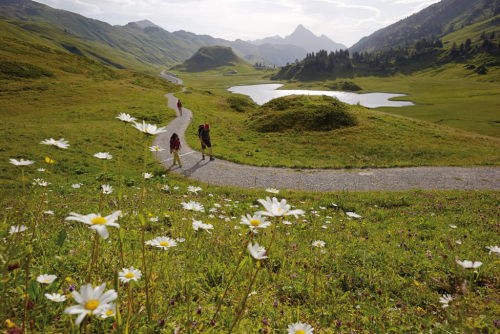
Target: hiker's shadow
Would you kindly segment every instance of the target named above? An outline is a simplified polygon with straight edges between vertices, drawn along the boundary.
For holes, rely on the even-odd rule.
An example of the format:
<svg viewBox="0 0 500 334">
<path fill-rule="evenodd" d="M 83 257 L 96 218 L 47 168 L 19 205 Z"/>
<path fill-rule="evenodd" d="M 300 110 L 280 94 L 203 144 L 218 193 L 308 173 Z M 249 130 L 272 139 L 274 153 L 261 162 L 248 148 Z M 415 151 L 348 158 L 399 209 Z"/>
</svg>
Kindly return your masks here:
<svg viewBox="0 0 500 334">
<path fill-rule="evenodd" d="M 208 163 L 208 161 L 204 160 L 198 160 L 196 163 L 189 168 L 185 169 L 184 169 L 179 173 L 185 176 L 189 177 L 197 170 L 207 165 Z M 206 163 L 203 163 L 204 162 Z"/>
</svg>

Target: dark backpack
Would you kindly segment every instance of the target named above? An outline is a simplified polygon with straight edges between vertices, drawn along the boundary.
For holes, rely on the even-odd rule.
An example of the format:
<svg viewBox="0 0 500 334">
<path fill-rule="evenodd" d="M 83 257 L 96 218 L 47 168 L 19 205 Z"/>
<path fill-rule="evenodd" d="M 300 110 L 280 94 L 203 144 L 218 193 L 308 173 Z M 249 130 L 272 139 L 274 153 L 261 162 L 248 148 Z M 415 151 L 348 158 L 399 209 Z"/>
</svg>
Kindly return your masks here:
<svg viewBox="0 0 500 334">
<path fill-rule="evenodd" d="M 198 132 L 198 139 L 201 135 L 202 130 L 204 130 L 204 125 L 199 125 Z"/>
</svg>

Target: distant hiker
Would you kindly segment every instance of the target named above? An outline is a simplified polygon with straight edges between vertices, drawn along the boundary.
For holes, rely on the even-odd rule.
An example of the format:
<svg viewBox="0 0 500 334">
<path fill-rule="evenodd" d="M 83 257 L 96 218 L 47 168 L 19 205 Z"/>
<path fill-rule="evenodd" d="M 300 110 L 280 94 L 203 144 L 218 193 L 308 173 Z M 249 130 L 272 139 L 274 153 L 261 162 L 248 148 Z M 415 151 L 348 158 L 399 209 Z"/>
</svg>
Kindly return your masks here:
<svg viewBox="0 0 500 334">
<path fill-rule="evenodd" d="M 212 156 L 212 148 L 210 136 L 210 125 L 208 124 L 203 125 L 205 126 L 201 125 L 199 127 L 199 137 L 201 141 L 202 149 L 202 160 L 206 160 L 205 159 L 204 151 L 207 146 L 209 149 L 210 157 L 210 161 L 214 161 L 215 160 Z"/>
<path fill-rule="evenodd" d="M 178 154 L 179 151 L 181 146 L 180 140 L 177 134 L 175 133 L 171 136 L 170 141 L 170 151 L 171 155 L 173 152 L 174 156 L 173 165 L 177 165 L 176 164 L 177 161 L 179 165 L 181 168 L 182 166 L 179 155 Z"/>
<path fill-rule="evenodd" d="M 179 112 L 180 116 L 182 116 L 182 104 L 180 100 L 178 100 L 177 105 Z"/>
</svg>

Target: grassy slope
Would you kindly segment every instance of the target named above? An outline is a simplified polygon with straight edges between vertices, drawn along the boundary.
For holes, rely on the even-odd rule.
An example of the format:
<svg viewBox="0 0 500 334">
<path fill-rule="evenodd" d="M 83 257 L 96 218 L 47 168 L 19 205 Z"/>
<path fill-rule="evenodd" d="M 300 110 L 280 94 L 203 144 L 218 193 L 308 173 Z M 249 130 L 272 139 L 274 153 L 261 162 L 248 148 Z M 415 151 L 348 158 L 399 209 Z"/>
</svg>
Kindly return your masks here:
<svg viewBox="0 0 500 334">
<path fill-rule="evenodd" d="M 192 94 L 183 94 L 182 99 L 184 105 L 194 111 L 194 119 L 187 131 L 188 142 L 194 149 L 200 145 L 196 137 L 196 125 L 208 122 L 211 126 L 215 156 L 241 163 L 254 165 L 273 166 L 284 166 L 300 168 L 315 167 L 379 167 L 433 165 L 500 165 L 500 140 L 433 124 L 391 115 L 359 107 L 352 107 L 360 122 L 358 126 L 326 132 L 260 133 L 249 127 L 247 121 L 249 116 L 244 113 L 239 113 L 230 108 L 224 97 L 196 92 Z"/>
<path fill-rule="evenodd" d="M 172 69 L 175 71 L 191 73 L 216 74 L 220 74 L 229 73 L 233 71 L 236 71 L 241 74 L 246 74 L 254 72 L 253 66 L 250 63 L 239 57 L 228 47 L 215 46 L 201 48 L 190 58 Z"/>
<path fill-rule="evenodd" d="M 115 118 L 118 113 L 123 112 L 152 123 L 163 124 L 176 115 L 174 111 L 166 108 L 164 93 L 179 90 L 178 86 L 170 84 L 159 78 L 123 71 L 116 71 L 88 59 L 45 47 L 9 39 L 1 39 L 0 61 L 13 61 L 34 64 L 53 73 L 56 77 L 35 79 L 15 78 L 0 74 L 0 135 L 6 139 L 0 151 L 2 166 L 0 170 L 0 179 L 4 187 L 10 187 L 17 176 L 12 173 L 8 162 L 9 158 L 21 158 L 34 160 L 41 163 L 47 154 L 57 161 L 62 157 L 51 148 L 37 143 L 48 138 L 65 138 L 72 146 L 64 156 L 64 170 L 59 170 L 63 166 L 57 163 L 54 168 L 76 182 L 80 178 L 93 178 L 100 169 L 100 164 L 91 156 L 95 153 L 88 148 L 92 148 L 108 151 L 115 157 L 119 156 L 121 144 L 120 140 L 123 127 Z M 139 169 L 143 145 L 134 139 L 129 128 L 127 136 L 130 150 L 125 154 L 124 162 L 131 171 Z M 110 164 L 115 165 L 117 160 L 111 160 Z M 32 145 L 38 147 L 34 152 Z"/>
</svg>

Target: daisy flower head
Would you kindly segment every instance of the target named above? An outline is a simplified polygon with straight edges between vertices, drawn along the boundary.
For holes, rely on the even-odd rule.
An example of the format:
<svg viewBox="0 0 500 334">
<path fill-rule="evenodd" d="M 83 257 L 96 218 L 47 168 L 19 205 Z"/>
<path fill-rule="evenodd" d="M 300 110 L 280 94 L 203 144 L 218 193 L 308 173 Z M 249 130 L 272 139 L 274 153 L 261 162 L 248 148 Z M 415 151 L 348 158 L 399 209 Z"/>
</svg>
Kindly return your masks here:
<svg viewBox="0 0 500 334">
<path fill-rule="evenodd" d="M 149 179 L 153 177 L 154 176 L 153 173 L 143 173 L 143 175 L 145 179 Z"/>
<path fill-rule="evenodd" d="M 461 261 L 458 260 L 455 262 L 464 268 L 467 269 L 475 269 L 481 266 L 482 264 L 482 262 L 476 261 L 472 262 L 467 260 Z"/>
<path fill-rule="evenodd" d="M 9 160 L 11 164 L 13 164 L 17 166 L 25 166 L 30 165 L 34 163 L 34 161 L 29 160 L 25 160 L 21 158 L 19 161 L 15 159 L 11 159 Z"/>
<path fill-rule="evenodd" d="M 270 193 L 278 194 L 279 192 L 279 190 L 274 188 L 267 188 L 266 191 Z"/>
<path fill-rule="evenodd" d="M 258 211 L 254 214 L 259 215 L 264 215 L 268 216 L 281 217 L 289 215 L 294 215 L 297 219 L 299 215 L 304 215 L 304 211 L 299 209 L 295 210 L 290 210 L 290 205 L 286 204 L 286 200 L 282 199 L 280 203 L 274 196 L 271 200 L 268 196 L 266 200 L 258 199 L 258 202 L 262 204 L 267 211 Z"/>
<path fill-rule="evenodd" d="M 102 190 L 103 194 L 110 194 L 112 193 L 114 189 L 113 190 L 112 186 L 108 185 L 102 185 Z"/>
<path fill-rule="evenodd" d="M 253 246 L 250 242 L 247 247 L 248 250 L 252 257 L 257 260 L 262 260 L 267 258 L 265 248 L 258 245 L 260 244 L 256 243 Z"/>
<path fill-rule="evenodd" d="M 54 212 L 51 210 L 47 210 L 49 211 L 44 211 L 44 214 L 50 215 L 54 215 Z"/>
<path fill-rule="evenodd" d="M 61 139 L 57 141 L 51 138 L 41 142 L 40 144 L 50 145 L 55 146 L 62 149 L 68 149 L 69 145 L 67 140 L 66 142 L 63 137 Z"/>
<path fill-rule="evenodd" d="M 124 271 L 119 272 L 119 278 L 123 283 L 127 283 L 132 280 L 137 281 L 142 275 L 141 271 L 138 270 L 133 267 L 130 267 L 130 269 L 125 268 L 121 269 Z"/>
<path fill-rule="evenodd" d="M 197 231 L 204 230 L 208 232 L 208 233 L 212 233 L 208 230 L 213 229 L 213 225 L 209 224 L 205 224 L 200 221 L 197 221 L 193 219 L 192 227 Z"/>
<path fill-rule="evenodd" d="M 361 218 L 363 217 L 353 212 L 346 212 L 346 215 L 352 218 L 362 219 Z"/>
<path fill-rule="evenodd" d="M 297 322 L 299 323 L 293 323 L 290 325 L 288 325 L 288 329 L 287 327 L 288 334 L 312 334 L 314 330 L 311 325 L 300 323 L 302 322 Z"/>
<path fill-rule="evenodd" d="M 36 170 L 40 172 L 44 172 L 47 170 L 43 168 L 39 168 L 39 169 Z"/>
<path fill-rule="evenodd" d="M 150 149 L 149 150 L 153 152 L 159 152 L 164 151 L 164 149 L 158 146 L 152 146 L 148 148 Z"/>
<path fill-rule="evenodd" d="M 73 184 L 72 187 L 72 188 L 77 189 L 81 187 L 81 186 L 78 182 L 77 184 Z"/>
<path fill-rule="evenodd" d="M 500 247 L 498 246 L 487 246 L 486 248 L 490 250 L 489 254 L 494 253 L 499 256 L 500 256 Z"/>
<path fill-rule="evenodd" d="M 103 310 L 109 307 L 108 303 L 118 298 L 117 293 L 112 289 L 104 293 L 103 294 L 106 284 L 103 284 L 95 288 L 89 283 L 80 288 L 80 292 L 74 291 L 72 292 L 72 296 L 79 305 L 76 305 L 66 308 L 64 312 L 66 314 L 79 314 L 75 322 L 75 325 L 79 325 L 87 315 L 95 315 L 101 314 Z"/>
<path fill-rule="evenodd" d="M 52 294 L 45 294 L 45 297 L 50 300 L 56 302 L 62 302 L 66 300 L 66 296 L 56 293 Z"/>
<path fill-rule="evenodd" d="M 57 280 L 57 276 L 55 275 L 41 274 L 43 275 L 38 276 L 36 280 L 40 283 L 43 284 L 51 284 L 56 278 Z"/>
<path fill-rule="evenodd" d="M 188 186 L 188 190 L 189 192 L 193 192 L 197 194 L 198 191 L 202 191 L 202 188 L 200 187 Z"/>
<path fill-rule="evenodd" d="M 455 229 L 458 227 L 455 225 L 449 224 L 449 227 Z"/>
<path fill-rule="evenodd" d="M 152 245 L 165 250 L 169 250 L 167 249 L 171 247 L 177 246 L 177 242 L 174 240 L 168 237 L 158 237 L 152 240 Z"/>
<path fill-rule="evenodd" d="M 109 154 L 109 152 L 100 152 L 95 154 L 94 153 L 94 157 L 101 159 L 107 160 L 112 159 L 112 155 Z"/>
<path fill-rule="evenodd" d="M 144 120 L 142 124 L 140 123 L 134 122 L 134 128 L 148 135 L 154 135 L 165 132 L 167 131 L 166 127 L 157 128 L 157 125 L 150 124 L 146 124 Z"/>
<path fill-rule="evenodd" d="M 154 244 L 153 240 L 149 240 L 145 242 L 145 245 L 153 246 Z"/>
<path fill-rule="evenodd" d="M 282 224 L 286 225 L 290 225 L 293 224 L 289 221 L 282 221 Z"/>
<path fill-rule="evenodd" d="M 114 317 L 116 314 L 116 304 L 114 303 L 108 303 L 110 304 L 106 304 L 105 307 L 103 307 L 100 314 L 100 318 L 105 319 L 109 317 Z"/>
<path fill-rule="evenodd" d="M 128 123 L 132 122 L 136 120 L 137 119 L 128 114 L 124 113 L 120 113 L 116 118 L 117 118 L 122 121 Z"/>
<path fill-rule="evenodd" d="M 321 248 L 325 246 L 325 242 L 321 240 L 317 240 L 313 242 L 312 245 L 316 247 Z"/>
<path fill-rule="evenodd" d="M 167 185 L 163 185 L 161 188 L 161 190 L 166 191 L 170 190 L 169 189 L 169 186 Z"/>
<path fill-rule="evenodd" d="M 24 231 L 28 229 L 28 227 L 20 225 L 15 225 L 17 226 L 11 226 L 9 232 L 9 234 L 19 233 Z"/>
<path fill-rule="evenodd" d="M 107 226 L 111 226 L 115 227 L 120 228 L 119 224 L 114 222 L 119 218 L 121 211 L 116 211 L 110 215 L 103 217 L 99 214 L 94 214 L 94 213 L 86 215 L 81 215 L 77 213 L 70 212 L 70 216 L 64 219 L 67 220 L 72 220 L 79 221 L 90 226 L 91 224 L 90 228 L 96 230 L 103 239 L 107 239 L 109 235 L 107 230 Z"/>
<path fill-rule="evenodd" d="M 442 307 L 443 308 L 449 307 L 449 303 L 453 301 L 453 299 L 451 295 L 447 294 L 442 294 L 444 295 L 440 298 L 439 302 L 443 304 Z"/>
<path fill-rule="evenodd" d="M 195 211 L 204 212 L 204 208 L 202 204 L 192 201 L 191 201 L 187 203 L 181 203 L 184 209 L 192 211 Z"/>
<path fill-rule="evenodd" d="M 240 224 L 244 224 L 249 226 L 251 228 L 249 229 L 260 228 L 266 228 L 270 226 L 272 224 L 268 221 L 266 221 L 266 218 L 259 215 L 256 215 L 252 216 L 249 214 L 247 214 L 246 218 L 243 214 Z"/>
</svg>

